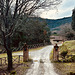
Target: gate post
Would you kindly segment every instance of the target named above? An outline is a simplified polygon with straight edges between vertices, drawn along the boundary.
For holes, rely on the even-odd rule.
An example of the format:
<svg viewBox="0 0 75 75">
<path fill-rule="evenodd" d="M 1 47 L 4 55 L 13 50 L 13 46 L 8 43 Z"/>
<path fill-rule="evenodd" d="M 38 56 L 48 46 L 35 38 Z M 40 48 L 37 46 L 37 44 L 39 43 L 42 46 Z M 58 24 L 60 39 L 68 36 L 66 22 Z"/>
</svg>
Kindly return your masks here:
<svg viewBox="0 0 75 75">
<path fill-rule="evenodd" d="M 23 49 L 23 62 L 24 62 L 28 61 L 29 57 L 29 51 L 26 43 L 25 42 Z"/>
</svg>

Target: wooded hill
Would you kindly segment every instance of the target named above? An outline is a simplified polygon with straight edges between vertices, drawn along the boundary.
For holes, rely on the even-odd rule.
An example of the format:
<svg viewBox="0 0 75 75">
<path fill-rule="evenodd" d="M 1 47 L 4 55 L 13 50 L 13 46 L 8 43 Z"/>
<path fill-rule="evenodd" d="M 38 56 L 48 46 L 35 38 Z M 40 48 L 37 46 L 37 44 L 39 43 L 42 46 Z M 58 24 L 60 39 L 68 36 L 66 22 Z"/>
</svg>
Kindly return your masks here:
<svg viewBox="0 0 75 75">
<path fill-rule="evenodd" d="M 41 20 L 47 21 L 46 22 L 48 26 L 51 30 L 54 28 L 58 27 L 67 23 L 71 23 L 72 21 L 72 17 L 64 17 L 66 18 L 56 19 L 48 19 L 38 18 Z"/>
</svg>

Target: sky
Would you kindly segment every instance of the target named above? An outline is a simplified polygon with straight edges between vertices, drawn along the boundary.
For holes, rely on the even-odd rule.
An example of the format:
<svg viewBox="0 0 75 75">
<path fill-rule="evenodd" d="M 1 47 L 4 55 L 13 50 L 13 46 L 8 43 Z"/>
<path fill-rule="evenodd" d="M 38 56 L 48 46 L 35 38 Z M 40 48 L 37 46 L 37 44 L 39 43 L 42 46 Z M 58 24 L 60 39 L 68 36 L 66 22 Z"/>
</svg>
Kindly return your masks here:
<svg viewBox="0 0 75 75">
<path fill-rule="evenodd" d="M 60 19 L 58 18 L 68 17 L 72 16 L 72 11 L 75 7 L 75 0 L 62 0 L 62 3 L 61 4 L 57 6 L 57 10 L 56 8 L 51 10 L 45 10 L 38 15 L 42 18 L 53 19 Z"/>
</svg>

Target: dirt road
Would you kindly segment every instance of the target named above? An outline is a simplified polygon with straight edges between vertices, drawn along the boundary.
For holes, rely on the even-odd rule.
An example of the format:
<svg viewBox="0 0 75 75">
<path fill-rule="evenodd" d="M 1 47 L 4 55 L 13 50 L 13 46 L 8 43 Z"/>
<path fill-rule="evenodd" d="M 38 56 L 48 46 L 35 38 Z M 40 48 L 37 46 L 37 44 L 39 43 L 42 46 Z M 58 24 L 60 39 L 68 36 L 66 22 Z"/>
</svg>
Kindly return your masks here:
<svg viewBox="0 0 75 75">
<path fill-rule="evenodd" d="M 31 68 L 27 71 L 28 72 L 23 74 L 25 75 L 58 75 L 54 70 L 53 65 L 50 60 L 50 53 L 53 47 L 54 46 L 50 45 L 43 48 L 43 49 L 31 52 L 30 51 L 30 55 L 33 60 L 33 65 L 32 63 Z"/>
</svg>

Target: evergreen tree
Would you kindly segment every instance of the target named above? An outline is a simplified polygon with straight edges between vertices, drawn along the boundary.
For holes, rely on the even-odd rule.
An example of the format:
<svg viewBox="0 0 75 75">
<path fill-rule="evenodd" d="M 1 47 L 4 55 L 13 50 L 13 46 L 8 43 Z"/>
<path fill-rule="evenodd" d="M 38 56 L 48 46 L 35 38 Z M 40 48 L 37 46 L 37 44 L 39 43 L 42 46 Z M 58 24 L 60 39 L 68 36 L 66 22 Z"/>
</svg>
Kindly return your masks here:
<svg viewBox="0 0 75 75">
<path fill-rule="evenodd" d="M 75 8 L 73 9 L 72 18 L 72 25 L 71 23 L 72 27 L 72 28 L 75 32 Z"/>
</svg>

